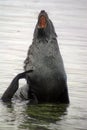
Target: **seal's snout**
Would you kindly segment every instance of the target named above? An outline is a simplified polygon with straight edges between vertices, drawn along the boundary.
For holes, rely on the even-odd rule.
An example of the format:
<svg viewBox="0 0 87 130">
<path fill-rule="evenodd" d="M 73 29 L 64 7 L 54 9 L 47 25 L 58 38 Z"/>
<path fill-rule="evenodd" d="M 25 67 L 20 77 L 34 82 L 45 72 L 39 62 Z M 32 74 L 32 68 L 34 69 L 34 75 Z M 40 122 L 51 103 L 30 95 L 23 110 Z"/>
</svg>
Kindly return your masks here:
<svg viewBox="0 0 87 130">
<path fill-rule="evenodd" d="M 47 12 L 46 14 L 45 10 L 41 10 L 41 11 L 38 18 L 38 28 L 41 29 L 45 29 L 47 25 Z"/>
<path fill-rule="evenodd" d="M 41 10 L 40 14 L 41 13 L 46 13 L 45 10 Z"/>
<path fill-rule="evenodd" d="M 39 16 L 42 15 L 47 16 L 47 12 L 45 10 L 41 10 L 41 13 L 40 11 Z"/>
</svg>

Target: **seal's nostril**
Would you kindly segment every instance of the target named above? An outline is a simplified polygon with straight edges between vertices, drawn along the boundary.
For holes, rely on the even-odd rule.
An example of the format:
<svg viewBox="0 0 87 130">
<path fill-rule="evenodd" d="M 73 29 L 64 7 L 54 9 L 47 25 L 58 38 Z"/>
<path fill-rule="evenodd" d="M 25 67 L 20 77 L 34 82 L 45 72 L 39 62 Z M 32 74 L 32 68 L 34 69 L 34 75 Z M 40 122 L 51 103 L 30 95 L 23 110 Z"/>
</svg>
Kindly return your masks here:
<svg viewBox="0 0 87 130">
<path fill-rule="evenodd" d="M 45 13 L 45 10 L 41 10 L 41 13 Z"/>
</svg>

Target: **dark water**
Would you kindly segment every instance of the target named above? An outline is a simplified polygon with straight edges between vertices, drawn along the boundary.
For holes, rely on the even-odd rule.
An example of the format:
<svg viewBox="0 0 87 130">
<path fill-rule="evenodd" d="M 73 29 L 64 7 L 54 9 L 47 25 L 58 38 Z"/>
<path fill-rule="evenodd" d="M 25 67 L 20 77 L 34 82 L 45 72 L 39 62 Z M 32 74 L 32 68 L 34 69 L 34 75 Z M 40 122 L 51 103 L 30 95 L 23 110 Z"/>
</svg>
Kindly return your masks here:
<svg viewBox="0 0 87 130">
<path fill-rule="evenodd" d="M 62 105 L 56 105 L 48 104 L 32 106 L 28 106 L 26 102 L 18 102 L 10 104 L 4 104 L 0 102 L 0 130 L 50 130 L 87 130 L 87 0 L 30 0 L 0 0 L 0 97 L 15 75 L 23 70 L 23 62 L 26 56 L 28 48 L 32 41 L 33 33 L 35 26 L 38 14 L 41 9 L 45 9 L 48 13 L 50 17 L 54 24 L 56 31 L 58 35 L 58 41 L 65 66 L 67 74 L 68 80 L 68 84 L 70 100 L 70 106 Z M 25 81 L 22 81 L 21 86 Z"/>
</svg>

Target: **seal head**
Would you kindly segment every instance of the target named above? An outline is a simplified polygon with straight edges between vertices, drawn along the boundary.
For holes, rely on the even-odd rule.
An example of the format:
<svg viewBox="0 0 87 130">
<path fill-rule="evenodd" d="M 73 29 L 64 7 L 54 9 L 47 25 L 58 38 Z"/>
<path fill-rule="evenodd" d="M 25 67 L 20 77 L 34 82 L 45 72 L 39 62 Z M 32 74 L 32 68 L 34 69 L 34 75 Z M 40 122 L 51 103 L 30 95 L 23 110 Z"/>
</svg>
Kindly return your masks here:
<svg viewBox="0 0 87 130">
<path fill-rule="evenodd" d="M 36 27 L 34 33 L 34 38 L 49 38 L 50 36 L 53 37 L 57 37 L 57 35 L 56 35 L 54 27 L 50 19 L 49 18 L 47 13 L 43 10 L 42 10 L 39 15 L 38 17 L 38 21 L 36 25 Z"/>
</svg>

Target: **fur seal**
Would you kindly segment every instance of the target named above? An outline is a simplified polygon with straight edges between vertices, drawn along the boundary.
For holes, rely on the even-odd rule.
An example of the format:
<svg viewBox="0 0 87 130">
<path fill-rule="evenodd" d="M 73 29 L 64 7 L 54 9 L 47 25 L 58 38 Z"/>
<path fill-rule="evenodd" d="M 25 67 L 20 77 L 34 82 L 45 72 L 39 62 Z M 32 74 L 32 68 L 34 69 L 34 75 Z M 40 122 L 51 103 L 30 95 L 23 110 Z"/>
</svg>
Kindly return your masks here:
<svg viewBox="0 0 87 130">
<path fill-rule="evenodd" d="M 25 78 L 27 82 L 29 88 L 28 91 L 25 91 L 29 94 L 28 95 L 27 99 L 31 101 L 32 104 L 33 102 L 40 103 L 69 103 L 68 89 L 67 86 L 67 77 L 65 71 L 63 62 L 58 45 L 57 40 L 57 36 L 52 22 L 49 18 L 47 13 L 43 10 L 39 13 L 38 20 L 35 28 L 33 40 L 32 44 L 29 49 L 27 55 L 27 57 L 24 62 L 24 70 L 26 71 L 20 74 L 19 74 L 15 77 L 10 85 L 3 95 L 2 98 L 3 101 L 11 100 L 15 93 L 18 88 L 18 80 L 22 78 Z M 9 97 L 10 93 L 12 93 L 11 96 L 10 95 Z M 24 90 L 26 88 L 25 86 Z"/>
</svg>

